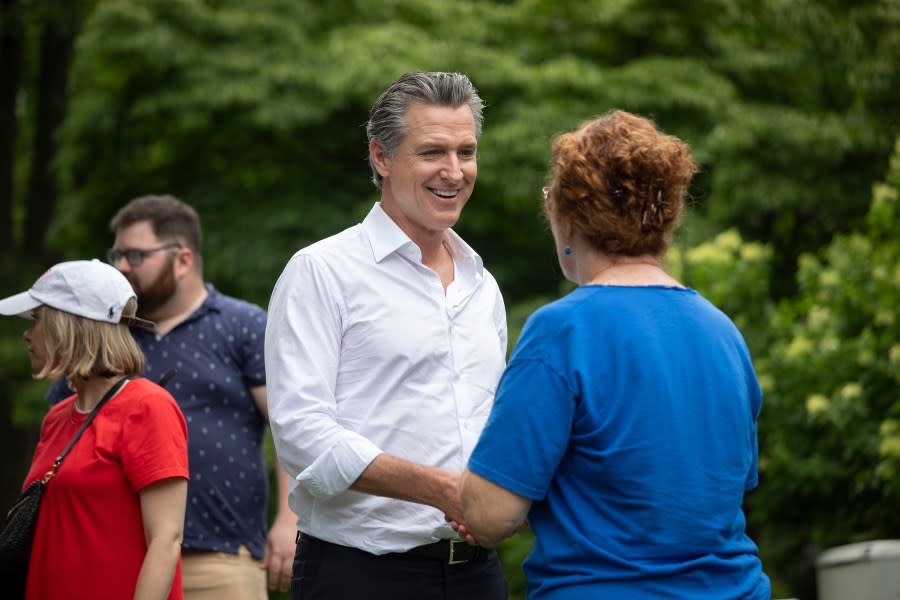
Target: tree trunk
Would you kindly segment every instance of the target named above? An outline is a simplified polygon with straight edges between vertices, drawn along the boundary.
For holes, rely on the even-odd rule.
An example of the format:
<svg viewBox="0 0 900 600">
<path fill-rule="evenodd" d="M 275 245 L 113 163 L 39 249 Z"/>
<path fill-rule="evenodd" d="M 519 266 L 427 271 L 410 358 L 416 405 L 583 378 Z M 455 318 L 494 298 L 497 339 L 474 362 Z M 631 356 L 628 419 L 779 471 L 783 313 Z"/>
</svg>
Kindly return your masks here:
<svg viewBox="0 0 900 600">
<path fill-rule="evenodd" d="M 53 217 L 58 195 L 56 180 L 52 170 L 52 165 L 57 149 L 56 132 L 65 115 L 67 92 L 68 73 L 79 24 L 62 18 L 48 18 L 42 32 L 40 42 L 40 60 L 37 84 L 37 104 L 35 114 L 34 142 L 31 169 L 27 192 L 23 250 L 27 256 L 34 258 L 47 256 L 46 234 Z M 77 11 L 65 11 L 73 16 Z"/>
<path fill-rule="evenodd" d="M 13 0 L 0 0 L 0 60 L 0 71 L 3 75 L 0 79 L 0 255 L 10 253 L 14 248 L 13 209 L 15 162 L 15 144 L 17 135 L 16 102 L 20 84 L 23 60 L 23 25 L 20 11 L 21 7 Z"/>
</svg>

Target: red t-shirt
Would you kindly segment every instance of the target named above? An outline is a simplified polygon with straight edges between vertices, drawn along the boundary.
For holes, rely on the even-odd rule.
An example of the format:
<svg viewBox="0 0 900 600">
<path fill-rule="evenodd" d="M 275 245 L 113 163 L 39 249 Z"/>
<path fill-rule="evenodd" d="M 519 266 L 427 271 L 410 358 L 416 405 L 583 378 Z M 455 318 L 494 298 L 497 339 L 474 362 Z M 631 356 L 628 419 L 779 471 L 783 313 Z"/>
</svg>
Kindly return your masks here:
<svg viewBox="0 0 900 600">
<path fill-rule="evenodd" d="M 93 422 L 75 444 L 46 490 L 40 507 L 29 567 L 26 596 L 30 600 L 44 600 L 53 598 L 122 600 L 133 597 L 140 569 L 147 550 L 138 492 L 148 485 L 166 478 L 188 478 L 187 431 L 184 416 L 169 393 L 147 379 L 134 379 L 99 410 Z M 42 422 L 40 438 L 23 488 L 46 473 L 87 417 L 74 411 L 74 395 L 52 407 Z M 182 600 L 181 564 L 179 560 L 169 599 Z"/>
</svg>

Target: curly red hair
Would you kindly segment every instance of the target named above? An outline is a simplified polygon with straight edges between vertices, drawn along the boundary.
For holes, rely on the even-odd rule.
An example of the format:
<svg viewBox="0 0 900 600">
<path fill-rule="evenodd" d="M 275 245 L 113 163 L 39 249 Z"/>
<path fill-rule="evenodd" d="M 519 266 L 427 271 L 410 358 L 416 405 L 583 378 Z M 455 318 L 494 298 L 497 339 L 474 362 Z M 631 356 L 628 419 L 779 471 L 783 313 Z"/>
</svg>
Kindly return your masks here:
<svg viewBox="0 0 900 600">
<path fill-rule="evenodd" d="M 596 249 L 607 254 L 633 256 L 647 254 L 662 255 L 668 246 L 671 235 L 683 211 L 689 183 L 697 169 L 686 143 L 659 130 L 651 120 L 620 110 L 615 110 L 584 124 L 577 130 L 557 136 L 552 145 L 552 181 L 545 195 L 543 209 L 545 217 L 582 236 Z"/>
</svg>

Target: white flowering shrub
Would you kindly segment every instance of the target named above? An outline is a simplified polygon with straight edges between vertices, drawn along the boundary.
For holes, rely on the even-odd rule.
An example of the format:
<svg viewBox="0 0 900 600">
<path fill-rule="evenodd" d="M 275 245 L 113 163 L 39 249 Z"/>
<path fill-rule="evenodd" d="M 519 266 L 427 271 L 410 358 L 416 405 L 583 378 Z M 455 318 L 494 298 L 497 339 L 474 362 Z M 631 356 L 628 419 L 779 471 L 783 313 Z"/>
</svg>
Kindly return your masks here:
<svg viewBox="0 0 900 600">
<path fill-rule="evenodd" d="M 762 553 L 789 579 L 810 579 L 814 554 L 827 547 L 864 540 L 900 537 L 900 311 L 900 143 L 899 139 L 886 182 L 874 185 L 872 201 L 864 230 L 836 237 L 821 253 L 801 257 L 798 272 L 799 294 L 772 310 L 768 329 L 769 347 L 756 349 L 755 358 L 765 396 L 760 426 L 760 457 L 761 487 L 749 500 L 751 526 L 757 534 Z"/>
</svg>

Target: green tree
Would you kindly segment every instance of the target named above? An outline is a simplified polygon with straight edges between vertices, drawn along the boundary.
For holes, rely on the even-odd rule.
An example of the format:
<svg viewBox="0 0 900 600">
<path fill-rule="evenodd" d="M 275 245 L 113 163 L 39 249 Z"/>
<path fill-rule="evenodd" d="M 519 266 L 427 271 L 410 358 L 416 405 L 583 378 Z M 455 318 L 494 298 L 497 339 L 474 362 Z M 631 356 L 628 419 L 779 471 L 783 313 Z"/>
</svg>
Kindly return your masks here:
<svg viewBox="0 0 900 600">
<path fill-rule="evenodd" d="M 57 149 L 56 131 L 65 116 L 69 68 L 76 38 L 85 15 L 93 4 L 93 0 L 37 2 L 2 0 L 0 4 L 0 171 L 0 295 L 17 292 L 28 286 L 57 254 L 45 241 L 58 198 L 59 186 L 52 168 Z M 0 487 L 7 505 L 15 498 L 30 460 L 35 441 L 35 424 L 47 406 L 39 400 L 41 385 L 30 382 L 27 355 L 19 336 L 24 328 L 20 322 L 4 318 L 0 331 L 0 450 L 9 458 L 0 469 Z"/>
<path fill-rule="evenodd" d="M 889 98 L 896 85 L 898 43 L 892 29 L 874 25 L 895 20 L 894 2 L 807 4 L 712 0 L 681 7 L 650 0 L 611 2 L 432 2 L 421 0 L 316 3 L 297 1 L 114 0 L 97 7 L 81 40 L 73 80 L 74 102 L 66 122 L 61 165 L 67 192 L 56 228 L 56 244 L 70 252 L 100 253 L 98 230 L 123 199 L 150 190 L 172 190 L 197 206 L 207 219 L 209 265 L 213 278 L 262 300 L 290 251 L 357 220 L 375 195 L 368 182 L 362 128 L 370 102 L 386 82 L 409 69 L 449 69 L 469 72 L 488 104 L 478 190 L 459 229 L 481 250 L 512 300 L 554 292 L 555 270 L 542 246 L 547 238 L 536 208 L 551 136 L 613 106 L 653 115 L 664 128 L 691 141 L 704 167 L 694 191 L 700 206 L 689 234 L 697 242 L 720 227 L 736 226 L 745 236 L 775 243 L 774 291 L 792 289 L 794 256 L 813 249 L 864 214 L 866 185 L 880 172 L 900 116 Z M 246 230 L 245 207 L 258 209 L 252 233 Z"/>
</svg>

